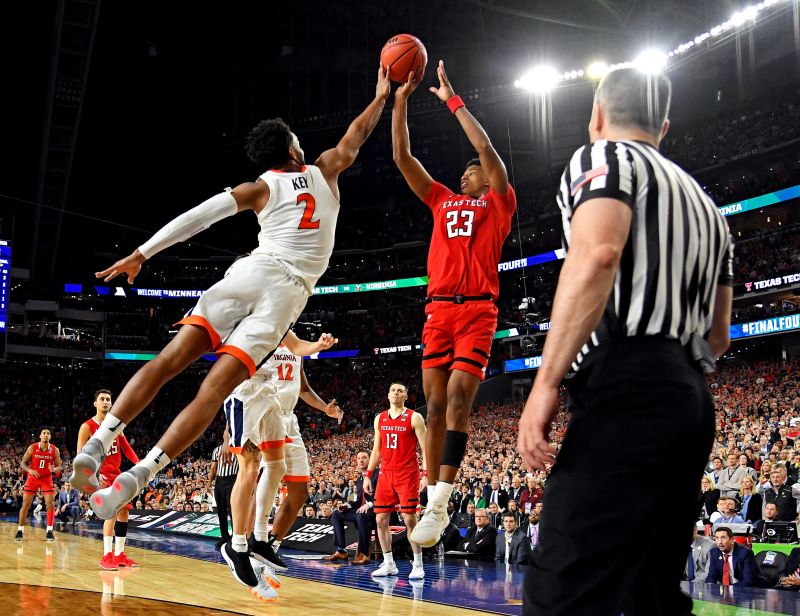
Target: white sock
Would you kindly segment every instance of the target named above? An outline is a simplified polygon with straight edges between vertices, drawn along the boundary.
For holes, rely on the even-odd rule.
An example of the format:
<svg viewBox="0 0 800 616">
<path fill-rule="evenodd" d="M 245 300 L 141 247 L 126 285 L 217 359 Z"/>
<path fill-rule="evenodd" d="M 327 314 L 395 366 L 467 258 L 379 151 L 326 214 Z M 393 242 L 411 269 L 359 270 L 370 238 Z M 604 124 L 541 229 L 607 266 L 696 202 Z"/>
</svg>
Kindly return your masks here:
<svg viewBox="0 0 800 616">
<path fill-rule="evenodd" d="M 104 536 L 103 539 L 104 551 L 104 555 L 109 553 L 113 551 L 113 536 Z"/>
<path fill-rule="evenodd" d="M 124 551 L 126 541 L 126 537 L 120 537 L 114 536 L 114 552 L 115 556 L 117 556 Z"/>
<path fill-rule="evenodd" d="M 236 551 L 242 553 L 248 551 L 247 539 L 245 534 L 233 534 L 231 542 L 232 548 Z"/>
<path fill-rule="evenodd" d="M 413 562 L 414 566 L 422 566 L 423 564 L 422 552 L 418 552 L 420 553 L 414 553 L 413 558 Z"/>
<path fill-rule="evenodd" d="M 135 466 L 146 469 L 149 473 L 149 480 L 151 480 L 164 468 L 171 462 L 170 458 L 162 450 L 157 447 L 153 447 L 144 459 Z"/>
<path fill-rule="evenodd" d="M 436 488 L 436 484 L 428 484 L 426 489 L 428 501 L 428 504 L 430 504 L 433 497 L 435 493 Z"/>
<path fill-rule="evenodd" d="M 390 565 L 388 566 L 394 565 L 394 560 L 392 552 L 388 552 L 390 553 L 383 553 L 383 560 L 385 564 Z"/>
<path fill-rule="evenodd" d="M 20 525 L 19 527 L 18 525 L 18 531 L 23 531 L 24 533 L 24 527 Z"/>
<path fill-rule="evenodd" d="M 256 540 L 264 541 L 267 540 L 267 521 L 279 485 L 287 470 L 285 459 L 271 461 L 266 461 L 256 488 L 256 508 L 254 529 L 254 533 Z"/>
<path fill-rule="evenodd" d="M 432 498 L 429 498 L 429 506 L 444 508 L 446 505 L 452 493 L 454 487 L 452 483 L 448 483 L 440 480 L 436 484 L 434 493 Z"/>
<path fill-rule="evenodd" d="M 274 552 L 277 554 L 278 551 L 282 542 L 281 540 L 275 539 L 272 544 Z"/>
<path fill-rule="evenodd" d="M 100 440 L 103 446 L 103 452 L 107 453 L 115 438 L 120 434 L 127 424 L 121 421 L 110 413 L 108 413 L 103 421 L 91 438 Z"/>
<path fill-rule="evenodd" d="M 52 531 L 53 529 L 53 525 L 47 525 L 46 530 L 48 531 Z"/>
</svg>

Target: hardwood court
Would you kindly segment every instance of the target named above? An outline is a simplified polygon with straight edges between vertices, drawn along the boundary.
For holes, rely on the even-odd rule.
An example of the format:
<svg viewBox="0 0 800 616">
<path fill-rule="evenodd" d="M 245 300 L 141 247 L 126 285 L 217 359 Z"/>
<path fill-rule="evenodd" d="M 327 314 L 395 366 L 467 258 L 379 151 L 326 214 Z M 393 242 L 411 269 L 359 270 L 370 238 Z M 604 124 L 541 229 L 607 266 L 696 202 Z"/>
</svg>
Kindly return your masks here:
<svg viewBox="0 0 800 616">
<path fill-rule="evenodd" d="M 322 609 L 345 610 L 352 613 L 403 616 L 432 614 L 451 615 L 477 612 L 470 610 L 283 576 L 278 600 L 269 604 L 253 598 L 245 587 L 234 581 L 225 565 L 139 548 L 131 548 L 128 554 L 142 565 L 137 569 L 104 572 L 97 567 L 102 543 L 96 539 L 56 532 L 57 542 L 45 543 L 43 528 L 27 526 L 23 543 L 13 543 L 16 524 L 2 523 L 0 529 L 0 616 L 51 614 L 76 614 L 173 616 L 181 614 L 213 615 L 222 614 L 307 615 Z"/>
</svg>

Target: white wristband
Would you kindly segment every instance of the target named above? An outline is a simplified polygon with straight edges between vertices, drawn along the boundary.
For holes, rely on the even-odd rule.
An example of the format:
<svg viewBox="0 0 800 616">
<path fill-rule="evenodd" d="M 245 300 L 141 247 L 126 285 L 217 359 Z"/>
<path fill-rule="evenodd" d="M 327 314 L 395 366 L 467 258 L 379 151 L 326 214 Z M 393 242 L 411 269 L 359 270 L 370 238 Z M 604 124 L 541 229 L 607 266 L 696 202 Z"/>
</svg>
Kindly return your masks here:
<svg viewBox="0 0 800 616">
<path fill-rule="evenodd" d="M 159 252 L 175 244 L 186 240 L 217 222 L 238 212 L 237 203 L 229 190 L 214 196 L 192 209 L 182 214 L 163 227 L 149 240 L 139 247 L 139 251 L 147 260 Z"/>
</svg>

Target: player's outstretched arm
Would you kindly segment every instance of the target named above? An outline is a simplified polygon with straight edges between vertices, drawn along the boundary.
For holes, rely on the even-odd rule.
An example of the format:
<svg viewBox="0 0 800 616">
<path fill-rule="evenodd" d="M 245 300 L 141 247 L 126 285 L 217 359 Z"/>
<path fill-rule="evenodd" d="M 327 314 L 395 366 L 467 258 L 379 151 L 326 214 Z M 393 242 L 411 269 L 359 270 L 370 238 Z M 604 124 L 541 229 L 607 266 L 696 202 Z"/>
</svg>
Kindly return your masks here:
<svg viewBox="0 0 800 616">
<path fill-rule="evenodd" d="M 478 154 L 482 168 L 489 182 L 490 187 L 500 194 L 505 194 L 508 186 L 508 178 L 505 166 L 501 159 L 492 145 L 488 136 L 476 118 L 465 108 L 463 105 L 456 109 L 455 115 L 461 125 L 471 144 Z M 456 95 L 445 72 L 444 63 L 440 60 L 436 70 L 441 85 L 437 88 L 431 87 L 430 91 L 436 95 L 441 101 L 447 104 Z"/>
<path fill-rule="evenodd" d="M 383 109 L 390 92 L 390 82 L 385 69 L 379 64 L 375 98 L 367 107 L 350 125 L 344 136 L 335 147 L 323 152 L 314 164 L 319 167 L 326 179 L 334 186 L 339 175 L 353 164 L 361 147 L 366 141 L 379 121 Z"/>
<path fill-rule="evenodd" d="M 407 118 L 407 100 L 418 84 L 413 79 L 413 73 L 410 73 L 406 82 L 395 91 L 395 101 L 392 113 L 392 146 L 393 160 L 411 189 L 419 199 L 424 201 L 428 196 L 433 186 L 434 181 L 419 160 L 414 157 L 411 152 Z"/>
<path fill-rule="evenodd" d="M 292 353 L 298 356 L 308 356 L 330 348 L 339 341 L 328 333 L 323 333 L 317 341 L 313 342 L 300 339 L 290 330 L 284 338 L 282 342 Z"/>
<path fill-rule="evenodd" d="M 338 405 L 336 399 L 331 400 L 329 403 L 325 403 L 313 389 L 308 382 L 304 367 L 301 367 L 301 375 L 300 398 L 310 406 L 325 413 L 329 417 L 336 419 L 338 424 L 342 424 L 343 412 Z"/>
<path fill-rule="evenodd" d="M 95 273 L 96 278 L 102 278 L 107 282 L 122 274 L 127 275 L 128 284 L 132 284 L 139 273 L 144 261 L 175 244 L 185 241 L 213 224 L 244 210 L 260 211 L 269 200 L 269 188 L 264 181 L 242 183 L 233 190 L 227 190 L 210 198 L 172 220 L 132 253 L 105 270 Z"/>
</svg>

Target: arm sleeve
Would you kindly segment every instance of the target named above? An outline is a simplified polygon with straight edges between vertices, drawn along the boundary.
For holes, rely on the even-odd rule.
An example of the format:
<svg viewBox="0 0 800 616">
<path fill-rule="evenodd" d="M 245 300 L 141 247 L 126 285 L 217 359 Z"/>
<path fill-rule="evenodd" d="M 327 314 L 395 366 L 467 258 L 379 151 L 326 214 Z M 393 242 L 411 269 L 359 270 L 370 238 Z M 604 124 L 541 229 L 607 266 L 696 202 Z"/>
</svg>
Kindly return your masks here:
<svg viewBox="0 0 800 616">
<path fill-rule="evenodd" d="M 563 195 L 571 205 L 572 213 L 585 202 L 595 198 L 608 198 L 621 201 L 631 207 L 634 205 L 636 192 L 636 176 L 631 152 L 624 144 L 602 140 L 580 149 L 574 154 L 565 173 L 568 182 L 562 182 L 562 191 L 568 191 L 568 195 Z"/>
<path fill-rule="evenodd" d="M 445 186 L 438 182 L 434 181 L 430 191 L 424 201 L 433 211 L 440 199 L 446 195 L 453 193 Z"/>
<path fill-rule="evenodd" d="M 718 284 L 726 286 L 732 286 L 734 275 L 733 269 L 734 251 L 734 244 L 729 231 L 724 240 L 725 244 L 724 252 L 718 279 Z"/>
<path fill-rule="evenodd" d="M 134 463 L 139 463 L 140 460 L 132 448 L 126 437 L 124 435 L 120 435 L 119 439 L 120 449 L 127 459 Z"/>
<path fill-rule="evenodd" d="M 231 192 L 227 191 L 214 196 L 192 209 L 182 214 L 163 227 L 149 240 L 139 247 L 139 251 L 147 260 L 159 252 L 175 244 L 186 240 L 226 217 L 232 216 L 238 212 L 237 204 Z"/>
</svg>

